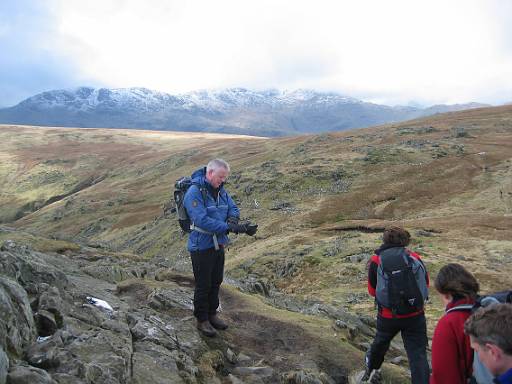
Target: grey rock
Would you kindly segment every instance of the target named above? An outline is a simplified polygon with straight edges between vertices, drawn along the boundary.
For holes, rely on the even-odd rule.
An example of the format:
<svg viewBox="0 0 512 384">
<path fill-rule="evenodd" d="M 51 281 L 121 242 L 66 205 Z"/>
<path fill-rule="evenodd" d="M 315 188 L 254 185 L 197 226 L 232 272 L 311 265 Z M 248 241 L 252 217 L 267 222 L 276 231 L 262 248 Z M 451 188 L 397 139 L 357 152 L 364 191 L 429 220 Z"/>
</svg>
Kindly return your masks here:
<svg viewBox="0 0 512 384">
<path fill-rule="evenodd" d="M 59 384 L 86 384 L 84 381 L 77 377 L 64 373 L 54 373 L 53 375 L 52 373 L 52 378 Z"/>
<path fill-rule="evenodd" d="M 65 302 L 61 296 L 60 291 L 55 287 L 48 287 L 47 291 L 42 292 L 39 298 L 38 305 L 38 310 L 45 310 L 53 313 L 56 319 L 62 321 L 62 317 L 68 312 L 65 305 Z M 59 327 L 63 326 L 59 323 Z"/>
<path fill-rule="evenodd" d="M 26 291 L 16 282 L 6 277 L 0 276 L 0 345 L 6 351 L 11 351 L 18 356 L 22 356 L 23 350 L 35 340 L 36 336 L 36 329 L 31 308 Z"/>
<path fill-rule="evenodd" d="M 12 384 L 56 384 L 56 383 L 49 374 L 45 371 L 41 369 L 29 366 L 13 366 L 9 372 L 7 378 L 7 383 Z"/>
<path fill-rule="evenodd" d="M 148 342 L 135 343 L 135 350 L 132 358 L 133 366 L 133 371 L 132 384 L 139 384 L 154 383 L 157 384 L 174 384 L 185 383 L 181 376 L 175 359 L 171 352 L 162 346 Z"/>
<path fill-rule="evenodd" d="M 55 335 L 44 342 L 39 342 L 35 343 L 26 350 L 25 357 L 26 361 L 31 365 L 40 368 L 44 369 L 48 369 L 57 367 L 60 363 L 59 357 L 58 356 L 59 348 L 63 347 L 63 342 L 59 335 Z"/>
<path fill-rule="evenodd" d="M 178 342 L 175 331 L 170 327 L 166 329 L 166 328 L 157 323 L 151 322 L 141 318 L 138 318 L 130 328 L 134 341 L 147 341 L 161 345 L 170 350 L 178 349 Z"/>
<path fill-rule="evenodd" d="M 398 365 L 402 363 L 403 362 L 407 361 L 407 358 L 401 355 L 400 355 L 396 357 L 391 359 L 390 362 L 390 363 Z"/>
<path fill-rule="evenodd" d="M 62 290 L 66 288 L 68 284 L 68 280 L 65 274 L 54 266 L 49 264 L 44 260 L 48 257 L 44 254 L 32 251 L 30 248 L 22 245 L 12 244 L 6 248 L 5 243 L 0 251 L 0 273 L 13 279 L 26 288 L 29 284 L 36 285 L 45 283 L 58 288 Z"/>
<path fill-rule="evenodd" d="M 4 384 L 6 383 L 6 379 L 9 368 L 9 358 L 8 358 L 1 345 L 0 348 L 0 384 Z"/>
<path fill-rule="evenodd" d="M 121 266 L 114 264 L 115 265 L 109 264 L 111 265 L 93 265 L 85 266 L 83 269 L 84 272 L 93 277 L 113 283 L 119 282 L 127 279 L 134 278 L 142 278 L 146 276 L 147 272 L 145 268 L 139 268 L 133 267 L 125 268 Z"/>
<path fill-rule="evenodd" d="M 165 309 L 178 308 L 192 310 L 193 306 L 191 292 L 180 289 L 179 288 L 171 289 L 158 288 L 154 290 L 149 294 L 148 299 L 149 304 L 152 308 L 160 310 Z"/>
<path fill-rule="evenodd" d="M 336 320 L 340 320 L 345 323 L 351 325 L 350 329 L 356 327 L 354 333 L 361 333 L 364 335 L 373 337 L 374 331 L 357 316 L 347 312 L 342 309 L 333 307 L 333 306 L 325 304 L 320 304 L 316 307 L 319 313 L 323 313 L 329 317 Z"/>
<path fill-rule="evenodd" d="M 233 364 L 236 364 L 238 360 L 238 358 L 236 354 L 229 348 L 228 348 L 226 352 L 226 356 L 229 362 Z"/>
</svg>

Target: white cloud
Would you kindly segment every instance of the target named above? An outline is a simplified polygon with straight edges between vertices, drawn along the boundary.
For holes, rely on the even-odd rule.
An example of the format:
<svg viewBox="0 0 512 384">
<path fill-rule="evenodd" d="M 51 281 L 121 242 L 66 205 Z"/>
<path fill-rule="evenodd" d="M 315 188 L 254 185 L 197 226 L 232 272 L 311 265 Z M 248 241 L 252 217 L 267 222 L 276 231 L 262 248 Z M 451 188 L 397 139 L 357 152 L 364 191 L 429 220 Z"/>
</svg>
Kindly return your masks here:
<svg viewBox="0 0 512 384">
<path fill-rule="evenodd" d="M 510 100 L 509 94 L 512 89 L 512 59 L 509 34 L 512 17 L 511 7 L 498 0 L 438 0 L 422 1 L 392 0 L 384 2 L 376 0 L 338 1 L 247 0 L 185 1 L 155 0 L 150 1 L 126 0 L 54 0 L 58 37 L 52 44 L 67 55 L 76 58 L 86 77 L 94 78 L 108 86 L 144 86 L 170 92 L 183 92 L 200 88 L 232 86 L 293 88 L 300 87 L 335 90 L 354 96 L 390 103 L 404 103 L 415 100 L 426 103 L 478 101 L 497 102 Z"/>
</svg>

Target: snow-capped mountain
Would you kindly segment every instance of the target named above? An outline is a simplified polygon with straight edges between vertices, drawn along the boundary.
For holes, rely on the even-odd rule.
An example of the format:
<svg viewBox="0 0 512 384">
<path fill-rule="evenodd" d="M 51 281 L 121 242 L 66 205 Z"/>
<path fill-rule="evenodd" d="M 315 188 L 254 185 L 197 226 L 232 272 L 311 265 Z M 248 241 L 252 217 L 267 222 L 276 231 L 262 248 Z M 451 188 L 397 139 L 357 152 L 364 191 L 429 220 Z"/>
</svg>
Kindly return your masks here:
<svg viewBox="0 0 512 384">
<path fill-rule="evenodd" d="M 201 90 L 183 94 L 173 95 L 144 88 L 125 88 L 117 89 L 80 87 L 75 89 L 47 91 L 33 96 L 10 108 L 0 109 L 0 123 L 53 126 L 122 128 L 217 132 L 272 136 L 342 130 L 410 119 L 436 113 L 486 106 L 477 104 L 447 106 L 443 105 L 422 109 L 414 107 L 392 107 L 369 103 L 335 93 L 300 89 L 289 91 L 270 90 L 256 91 L 240 88 L 214 90 Z"/>
</svg>

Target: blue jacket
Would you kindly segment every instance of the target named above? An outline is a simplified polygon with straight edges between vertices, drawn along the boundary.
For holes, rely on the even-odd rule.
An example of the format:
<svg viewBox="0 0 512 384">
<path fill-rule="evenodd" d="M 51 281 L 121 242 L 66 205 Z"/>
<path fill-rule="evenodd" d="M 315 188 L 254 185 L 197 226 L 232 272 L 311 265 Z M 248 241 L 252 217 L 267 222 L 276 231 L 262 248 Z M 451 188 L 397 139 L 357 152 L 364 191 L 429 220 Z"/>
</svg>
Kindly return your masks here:
<svg viewBox="0 0 512 384">
<path fill-rule="evenodd" d="M 228 217 L 239 217 L 239 210 L 235 203 L 225 190 L 222 184 L 219 188 L 218 199 L 216 200 L 213 195 L 213 188 L 206 179 L 205 167 L 192 173 L 192 180 L 194 184 L 189 188 L 184 197 L 184 205 L 190 218 L 192 224 L 202 229 L 202 230 L 216 234 L 219 245 L 226 245 L 229 241 L 227 234 L 228 228 L 227 221 Z M 214 248 L 213 236 L 193 230 L 189 235 L 188 244 L 188 251 L 206 250 L 204 249 Z M 206 188 L 208 192 L 206 204 L 203 200 L 203 196 L 200 190 L 200 186 Z"/>
<path fill-rule="evenodd" d="M 512 382 L 512 368 L 511 368 L 503 374 L 498 377 L 495 378 L 495 383 L 502 384 L 511 384 Z"/>
</svg>

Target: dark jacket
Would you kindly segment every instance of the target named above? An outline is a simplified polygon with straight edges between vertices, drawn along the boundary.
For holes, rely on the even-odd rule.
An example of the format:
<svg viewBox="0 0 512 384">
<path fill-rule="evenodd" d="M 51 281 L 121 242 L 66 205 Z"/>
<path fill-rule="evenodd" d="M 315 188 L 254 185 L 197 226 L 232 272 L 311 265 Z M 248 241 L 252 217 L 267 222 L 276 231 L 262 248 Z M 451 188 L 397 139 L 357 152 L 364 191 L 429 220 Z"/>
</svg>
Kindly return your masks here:
<svg viewBox="0 0 512 384">
<path fill-rule="evenodd" d="M 432 341 L 432 374 L 430 380 L 430 384 L 465 384 L 471 376 L 473 360 L 473 351 L 470 346 L 469 336 L 464 333 L 464 323 L 471 314 L 471 310 L 456 310 L 445 314 L 438 322 L 435 329 Z M 457 306 L 465 304 L 474 304 L 474 300 L 466 299 L 459 299 L 453 301 L 447 305 L 446 311 Z"/>
<path fill-rule="evenodd" d="M 377 278 L 378 268 L 381 262 L 380 259 L 380 252 L 390 248 L 398 247 L 395 245 L 383 245 L 378 249 L 376 250 L 374 255 L 370 259 L 368 267 L 368 291 L 370 295 L 374 297 L 376 296 Z M 379 306 L 378 310 L 379 312 L 379 316 L 386 318 L 404 318 L 413 317 L 424 313 L 423 310 L 405 315 L 397 315 L 393 316 L 393 314 L 390 308 Z M 421 259 L 418 254 L 407 249 L 407 251 L 411 257 L 413 257 L 421 261 Z M 426 274 L 427 286 L 429 286 L 429 278 L 428 273 Z"/>
<path fill-rule="evenodd" d="M 228 217 L 239 217 L 239 210 L 235 203 L 226 191 L 222 185 L 216 190 L 210 185 L 206 178 L 205 168 L 196 171 L 192 176 L 192 180 L 194 184 L 189 188 L 184 197 L 184 205 L 190 218 L 192 224 L 212 234 L 202 233 L 195 230 L 191 231 L 188 241 L 188 249 L 190 252 L 214 248 L 213 234 L 217 235 L 219 245 L 223 246 L 228 244 L 229 240 L 227 234 L 228 228 L 227 221 Z M 205 204 L 200 188 L 202 187 L 206 188 L 207 192 Z"/>
</svg>

